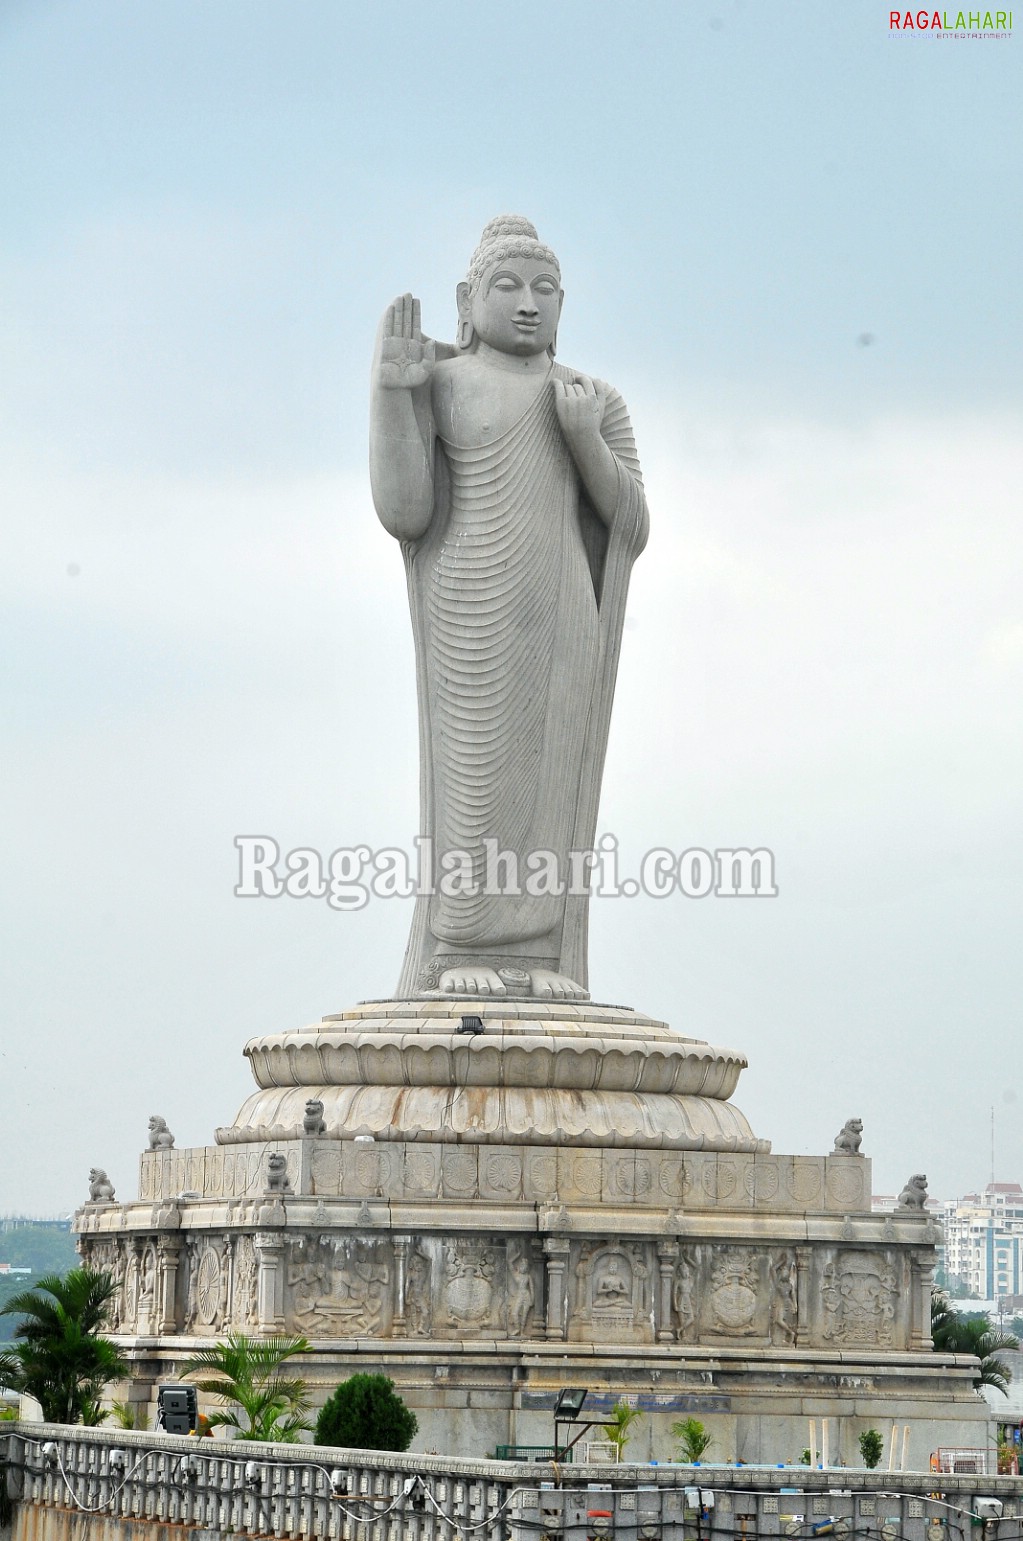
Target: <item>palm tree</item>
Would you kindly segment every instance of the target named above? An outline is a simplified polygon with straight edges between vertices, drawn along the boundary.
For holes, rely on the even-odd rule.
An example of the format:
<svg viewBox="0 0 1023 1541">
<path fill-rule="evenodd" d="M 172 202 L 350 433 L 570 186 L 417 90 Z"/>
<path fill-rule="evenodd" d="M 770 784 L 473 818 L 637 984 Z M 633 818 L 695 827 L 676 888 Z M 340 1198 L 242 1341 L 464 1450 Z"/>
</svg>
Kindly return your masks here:
<svg viewBox="0 0 1023 1541">
<path fill-rule="evenodd" d="M 283 1443 L 297 1442 L 299 1434 L 313 1427 L 303 1416 L 310 1406 L 303 1379 L 285 1377 L 280 1371 L 284 1361 L 311 1348 L 306 1337 L 272 1337 L 257 1340 L 239 1332 L 231 1332 L 226 1339 L 192 1356 L 182 1368 L 182 1375 L 204 1374 L 194 1382 L 199 1390 L 222 1397 L 228 1405 L 208 1418 L 211 1426 L 228 1426 L 238 1439 Z"/>
<path fill-rule="evenodd" d="M 968 1316 L 956 1311 L 944 1291 L 936 1290 L 932 1293 L 931 1314 L 932 1338 L 935 1348 L 943 1352 L 974 1356 L 981 1362 L 973 1385 L 995 1387 L 1007 1395 L 1012 1372 L 1007 1362 L 998 1356 L 1001 1351 L 1018 1349 L 1019 1343 L 1014 1336 L 1001 1333 L 995 1329 L 986 1313 L 976 1313 Z"/>
<path fill-rule="evenodd" d="M 705 1452 L 713 1442 L 712 1437 L 699 1419 L 691 1416 L 674 1422 L 671 1429 L 673 1435 L 679 1442 L 679 1449 L 677 1458 L 689 1464 L 696 1464 L 700 1462 Z"/>
<path fill-rule="evenodd" d="M 614 1405 L 609 1419 L 602 1427 L 608 1441 L 614 1448 L 616 1461 L 620 1463 L 623 1457 L 624 1449 L 630 1438 L 628 1431 L 633 1423 L 643 1416 L 642 1410 L 621 1400 Z"/>
<path fill-rule="evenodd" d="M 79 1267 L 63 1275 L 45 1275 L 33 1289 L 10 1297 L 1 1312 L 18 1316 L 13 1349 L 0 1355 L 0 1386 L 34 1397 L 40 1403 L 45 1421 L 74 1424 L 98 1422 L 102 1416 L 99 1405 L 105 1386 L 128 1375 L 128 1365 L 115 1345 L 98 1333 L 105 1323 L 116 1284 L 110 1275 Z"/>
</svg>

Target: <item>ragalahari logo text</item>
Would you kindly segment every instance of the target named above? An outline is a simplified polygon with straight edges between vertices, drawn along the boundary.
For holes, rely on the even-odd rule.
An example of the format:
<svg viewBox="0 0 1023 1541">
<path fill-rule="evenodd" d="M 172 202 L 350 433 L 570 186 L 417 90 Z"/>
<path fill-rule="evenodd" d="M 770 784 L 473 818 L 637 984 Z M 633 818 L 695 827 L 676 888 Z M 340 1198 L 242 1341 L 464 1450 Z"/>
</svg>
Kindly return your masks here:
<svg viewBox="0 0 1023 1541">
<path fill-rule="evenodd" d="M 936 37 L 1003 39 L 1011 36 L 1013 23 L 1013 11 L 955 12 L 920 9 L 916 11 L 892 9 L 889 13 L 889 35 L 923 34 Z"/>
</svg>

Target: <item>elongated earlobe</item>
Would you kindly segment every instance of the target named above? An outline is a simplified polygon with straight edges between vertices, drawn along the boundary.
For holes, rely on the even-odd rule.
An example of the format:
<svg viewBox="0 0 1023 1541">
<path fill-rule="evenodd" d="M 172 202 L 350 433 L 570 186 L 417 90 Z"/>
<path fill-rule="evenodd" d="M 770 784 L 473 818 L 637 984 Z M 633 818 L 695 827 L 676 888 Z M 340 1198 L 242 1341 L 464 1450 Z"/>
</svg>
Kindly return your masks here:
<svg viewBox="0 0 1023 1541">
<path fill-rule="evenodd" d="M 459 320 L 456 335 L 456 346 L 462 351 L 467 351 L 473 347 L 475 342 L 475 332 L 471 317 L 471 297 L 468 283 L 462 282 L 456 286 L 456 299 L 459 316 Z"/>
</svg>

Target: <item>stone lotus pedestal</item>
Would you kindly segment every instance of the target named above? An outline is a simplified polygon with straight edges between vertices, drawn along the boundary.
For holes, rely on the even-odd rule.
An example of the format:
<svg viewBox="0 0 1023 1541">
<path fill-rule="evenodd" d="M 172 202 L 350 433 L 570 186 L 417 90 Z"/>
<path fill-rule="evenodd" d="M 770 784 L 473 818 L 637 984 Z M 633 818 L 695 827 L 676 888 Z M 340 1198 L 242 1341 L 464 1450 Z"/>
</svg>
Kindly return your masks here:
<svg viewBox="0 0 1023 1541">
<path fill-rule="evenodd" d="M 861 1428 L 909 1422 L 914 1460 L 940 1443 L 977 1442 L 986 1414 L 968 1368 L 931 1352 L 928 1311 L 937 1232 L 924 1212 L 870 1213 L 870 1162 L 862 1156 L 778 1156 L 729 1100 L 746 1061 L 625 1008 L 516 1001 L 416 1001 L 369 1002 L 301 1030 L 255 1039 L 245 1048 L 258 1088 L 208 1148 L 145 1152 L 137 1203 L 87 1205 L 77 1219 L 83 1258 L 118 1277 L 117 1326 L 143 1380 L 167 1380 L 197 1344 L 228 1331 L 305 1333 L 314 1347 L 304 1371 L 318 1401 L 355 1370 L 384 1370 L 419 1416 L 419 1446 L 483 1455 L 502 1445 L 550 1445 L 553 1398 L 563 1385 L 588 1385 L 596 1416 L 624 1394 L 647 1411 L 629 1452 L 671 1458 L 670 1423 L 691 1413 L 712 1428 L 717 1458 L 782 1461 L 807 1443 L 806 1417 L 836 1417 L 831 1447 L 853 1463 Z"/>
</svg>

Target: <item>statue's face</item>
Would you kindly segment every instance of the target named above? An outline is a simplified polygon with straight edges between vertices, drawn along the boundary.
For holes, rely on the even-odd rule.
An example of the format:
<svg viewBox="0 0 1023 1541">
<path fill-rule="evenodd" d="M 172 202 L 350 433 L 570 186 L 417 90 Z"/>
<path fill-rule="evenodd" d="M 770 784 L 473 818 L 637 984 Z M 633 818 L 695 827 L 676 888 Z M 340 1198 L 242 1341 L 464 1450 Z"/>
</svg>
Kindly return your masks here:
<svg viewBox="0 0 1023 1541">
<path fill-rule="evenodd" d="M 496 350 L 518 356 L 543 354 L 554 343 L 563 297 L 557 273 L 547 262 L 533 258 L 516 257 L 501 261 L 485 273 L 471 302 L 471 317 L 477 337 Z"/>
</svg>

